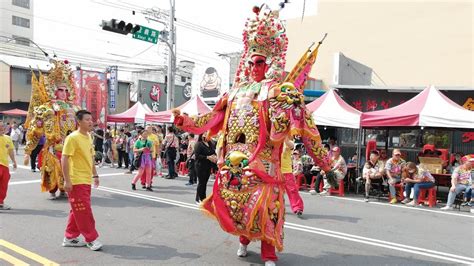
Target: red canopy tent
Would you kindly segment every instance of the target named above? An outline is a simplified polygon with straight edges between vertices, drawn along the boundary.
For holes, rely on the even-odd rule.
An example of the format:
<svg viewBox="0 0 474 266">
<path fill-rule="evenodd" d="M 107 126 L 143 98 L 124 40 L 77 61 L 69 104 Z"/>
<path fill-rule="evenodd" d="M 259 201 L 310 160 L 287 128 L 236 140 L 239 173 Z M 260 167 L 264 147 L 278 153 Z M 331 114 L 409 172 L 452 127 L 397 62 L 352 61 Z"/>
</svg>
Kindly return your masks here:
<svg viewBox="0 0 474 266">
<path fill-rule="evenodd" d="M 145 115 L 149 113 L 149 111 L 139 102 L 138 102 L 126 111 L 122 113 L 107 116 L 107 122 L 129 123 L 144 123 L 145 121 Z"/>
<path fill-rule="evenodd" d="M 212 109 L 204 102 L 202 98 L 198 95 L 190 99 L 190 100 L 175 109 L 179 109 L 183 113 L 190 115 L 196 115 L 209 113 Z M 171 110 L 166 110 L 168 111 L 164 111 L 150 114 L 146 114 L 145 119 L 147 122 L 164 123 L 173 123 L 173 116 Z"/>
<path fill-rule="evenodd" d="M 20 109 L 11 109 L 13 110 L 1 111 L 0 113 L 4 115 L 15 116 L 27 116 L 28 112 Z"/>
<path fill-rule="evenodd" d="M 455 128 L 473 128 L 474 122 L 474 112 L 463 108 L 451 100 L 432 86 L 422 91 L 418 95 L 406 102 L 397 106 L 383 110 L 363 113 L 361 119 L 361 127 L 410 127 L 417 126 L 432 127 Z"/>
</svg>

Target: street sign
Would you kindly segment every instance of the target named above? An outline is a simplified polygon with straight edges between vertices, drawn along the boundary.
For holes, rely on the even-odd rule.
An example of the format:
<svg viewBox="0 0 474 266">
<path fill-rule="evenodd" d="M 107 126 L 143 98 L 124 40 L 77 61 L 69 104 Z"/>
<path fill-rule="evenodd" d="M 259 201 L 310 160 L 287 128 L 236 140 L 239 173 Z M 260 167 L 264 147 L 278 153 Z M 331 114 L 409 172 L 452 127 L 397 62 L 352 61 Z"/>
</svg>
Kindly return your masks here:
<svg viewBox="0 0 474 266">
<path fill-rule="evenodd" d="M 133 34 L 133 38 L 152 43 L 156 44 L 158 40 L 159 35 L 159 31 L 147 27 L 141 26 L 140 25 L 140 30 L 137 32 Z"/>
</svg>

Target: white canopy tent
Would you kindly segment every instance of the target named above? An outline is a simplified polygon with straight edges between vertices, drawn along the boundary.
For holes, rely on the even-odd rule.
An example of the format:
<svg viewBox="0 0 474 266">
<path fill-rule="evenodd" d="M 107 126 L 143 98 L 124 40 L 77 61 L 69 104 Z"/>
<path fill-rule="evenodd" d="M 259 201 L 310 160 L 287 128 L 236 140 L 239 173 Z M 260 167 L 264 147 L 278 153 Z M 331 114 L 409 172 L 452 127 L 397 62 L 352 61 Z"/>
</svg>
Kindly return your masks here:
<svg viewBox="0 0 474 266">
<path fill-rule="evenodd" d="M 348 128 L 352 128 L 356 129 L 360 128 L 360 120 L 362 113 L 345 102 L 334 90 L 335 89 L 330 89 L 324 94 L 319 98 L 307 105 L 308 110 L 311 112 L 316 125 L 323 126 L 328 126 Z"/>
</svg>

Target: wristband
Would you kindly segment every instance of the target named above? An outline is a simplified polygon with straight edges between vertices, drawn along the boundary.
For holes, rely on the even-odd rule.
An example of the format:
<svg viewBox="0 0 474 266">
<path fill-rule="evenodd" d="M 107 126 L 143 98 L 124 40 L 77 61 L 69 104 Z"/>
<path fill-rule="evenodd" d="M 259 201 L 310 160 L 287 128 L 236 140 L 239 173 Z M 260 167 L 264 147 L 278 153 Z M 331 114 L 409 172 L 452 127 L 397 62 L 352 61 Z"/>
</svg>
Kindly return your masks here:
<svg viewBox="0 0 474 266">
<path fill-rule="evenodd" d="M 97 175 L 93 176 L 93 178 L 100 178 L 98 177 L 100 176 Z"/>
</svg>

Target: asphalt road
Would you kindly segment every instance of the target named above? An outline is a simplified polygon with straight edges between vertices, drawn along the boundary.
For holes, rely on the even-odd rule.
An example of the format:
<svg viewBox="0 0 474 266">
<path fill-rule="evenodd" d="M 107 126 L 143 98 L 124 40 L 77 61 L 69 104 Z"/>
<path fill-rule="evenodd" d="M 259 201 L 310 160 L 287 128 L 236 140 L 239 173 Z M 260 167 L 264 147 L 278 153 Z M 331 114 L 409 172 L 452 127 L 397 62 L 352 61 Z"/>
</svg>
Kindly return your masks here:
<svg viewBox="0 0 474 266">
<path fill-rule="evenodd" d="M 174 180 L 154 179 L 155 192 L 140 190 L 132 191 L 130 187 L 132 176 L 124 174 L 121 169 L 100 168 L 101 187 L 93 190 L 92 203 L 97 228 L 104 246 L 102 251 L 94 252 L 84 248 L 65 248 L 61 245 L 69 207 L 67 200 L 48 200 L 48 193 L 40 193 L 39 174 L 30 172 L 28 167 L 21 166 L 12 176 L 6 203 L 12 206 L 13 210 L 0 212 L 0 266 L 23 262 L 33 265 L 37 264 L 138 265 L 178 264 L 199 265 L 260 265 L 259 244 L 253 242 L 249 247 L 249 257 L 237 258 L 238 239 L 223 232 L 215 221 L 202 214 L 194 202 L 196 186 L 184 186 L 187 181 L 184 177 Z M 425 265 L 474 264 L 474 215 L 464 211 L 445 212 L 425 207 L 411 208 L 399 205 L 393 206 L 381 201 L 366 203 L 349 195 L 343 198 L 312 196 L 306 193 L 301 193 L 305 203 L 303 219 L 292 215 L 287 203 L 285 235 L 285 250 L 279 256 L 278 265 Z"/>
</svg>

